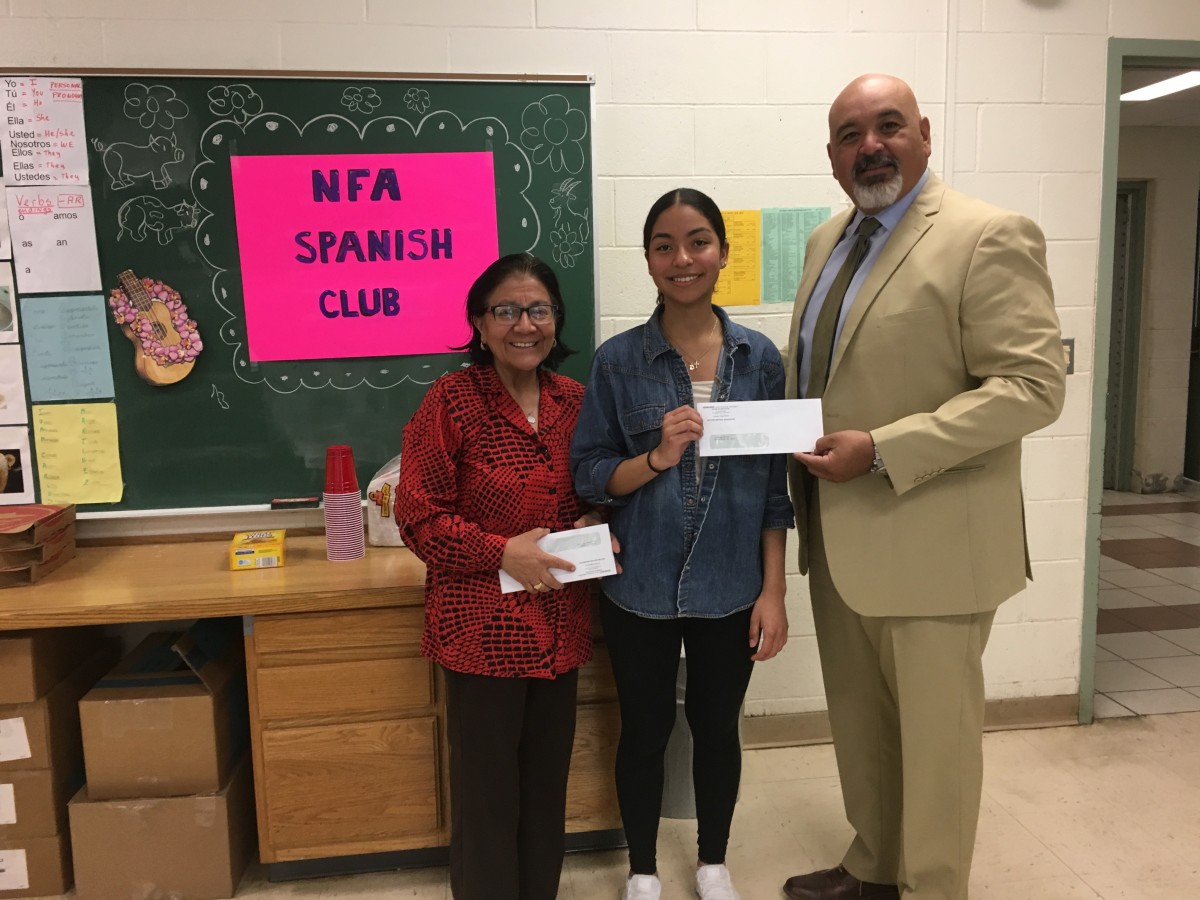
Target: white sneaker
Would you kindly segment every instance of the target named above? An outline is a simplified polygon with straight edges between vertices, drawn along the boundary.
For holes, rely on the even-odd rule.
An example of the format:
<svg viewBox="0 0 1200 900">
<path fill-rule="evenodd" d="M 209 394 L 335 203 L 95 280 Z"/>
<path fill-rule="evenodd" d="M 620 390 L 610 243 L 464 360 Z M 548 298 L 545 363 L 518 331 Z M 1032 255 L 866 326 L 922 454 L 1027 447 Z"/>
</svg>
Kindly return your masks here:
<svg viewBox="0 0 1200 900">
<path fill-rule="evenodd" d="M 622 900 L 659 900 L 661 892 L 661 883 L 655 875 L 635 875 L 628 876 Z"/>
<path fill-rule="evenodd" d="M 696 871 L 696 896 L 702 900 L 740 900 L 739 894 L 734 890 L 728 868 L 724 864 L 699 866 Z"/>
</svg>

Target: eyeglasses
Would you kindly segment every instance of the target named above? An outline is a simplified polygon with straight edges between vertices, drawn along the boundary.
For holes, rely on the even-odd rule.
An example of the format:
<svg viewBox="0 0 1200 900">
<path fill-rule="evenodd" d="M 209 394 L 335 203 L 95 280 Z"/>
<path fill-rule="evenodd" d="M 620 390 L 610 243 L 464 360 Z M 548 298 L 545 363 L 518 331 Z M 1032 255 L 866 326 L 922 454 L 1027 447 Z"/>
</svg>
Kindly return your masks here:
<svg viewBox="0 0 1200 900">
<path fill-rule="evenodd" d="M 515 325 L 520 319 L 522 314 L 527 314 L 531 322 L 536 325 L 544 325 L 552 322 L 559 307 L 554 304 L 536 304 L 525 307 L 507 304 L 490 307 L 489 310 L 498 323 L 509 325 Z"/>
</svg>

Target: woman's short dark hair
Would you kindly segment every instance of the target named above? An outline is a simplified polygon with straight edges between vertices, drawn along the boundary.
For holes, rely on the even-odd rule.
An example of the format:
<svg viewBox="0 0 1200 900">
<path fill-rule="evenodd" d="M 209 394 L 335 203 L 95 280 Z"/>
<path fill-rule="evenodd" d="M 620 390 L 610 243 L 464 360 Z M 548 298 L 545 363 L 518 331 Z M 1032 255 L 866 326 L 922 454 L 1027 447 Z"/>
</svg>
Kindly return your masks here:
<svg viewBox="0 0 1200 900">
<path fill-rule="evenodd" d="M 545 368 L 555 370 L 563 360 L 574 352 L 562 340 L 562 332 L 565 325 L 565 307 L 557 277 L 549 265 L 529 253 L 517 253 L 501 257 L 487 267 L 467 291 L 466 314 L 472 333 L 468 343 L 450 349 L 467 351 L 472 362 L 476 364 L 493 364 L 494 358 L 491 350 L 483 346 L 481 334 L 474 324 L 473 319 L 488 314 L 488 299 L 504 280 L 514 276 L 529 276 L 539 281 L 546 290 L 556 308 L 555 323 L 556 342 L 541 365 Z"/>
<path fill-rule="evenodd" d="M 691 188 L 677 188 L 661 196 L 651 207 L 644 224 L 643 233 L 643 250 L 648 253 L 654 224 L 662 213 L 677 204 L 687 205 L 697 210 L 708 220 L 722 247 L 727 244 L 725 224 L 720 209 L 712 199 L 702 192 Z"/>
</svg>

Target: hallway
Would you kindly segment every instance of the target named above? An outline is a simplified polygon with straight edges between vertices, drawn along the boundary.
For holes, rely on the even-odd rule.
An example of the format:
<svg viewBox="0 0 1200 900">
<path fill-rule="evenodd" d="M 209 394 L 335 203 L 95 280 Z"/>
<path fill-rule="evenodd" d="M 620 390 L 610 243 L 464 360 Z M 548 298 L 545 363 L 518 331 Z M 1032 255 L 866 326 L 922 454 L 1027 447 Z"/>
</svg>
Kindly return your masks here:
<svg viewBox="0 0 1200 900">
<path fill-rule="evenodd" d="M 1095 713 L 1098 718 L 1200 710 L 1200 496 L 1193 494 L 1129 494 L 1105 491 L 1102 509 L 1099 609 L 1097 618 L 1096 693 Z"/>
</svg>

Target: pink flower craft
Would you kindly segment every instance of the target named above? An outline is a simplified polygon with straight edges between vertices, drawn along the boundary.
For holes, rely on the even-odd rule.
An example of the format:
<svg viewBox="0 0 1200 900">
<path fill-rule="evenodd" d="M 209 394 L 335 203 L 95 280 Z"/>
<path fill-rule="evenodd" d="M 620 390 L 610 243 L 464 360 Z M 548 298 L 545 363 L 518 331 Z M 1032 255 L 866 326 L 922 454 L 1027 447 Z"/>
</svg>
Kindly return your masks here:
<svg viewBox="0 0 1200 900">
<path fill-rule="evenodd" d="M 178 343 L 166 344 L 155 333 L 156 319 L 151 313 L 140 309 L 130 301 L 125 291 L 119 288 L 112 290 L 108 302 L 116 324 L 128 328 L 140 342 L 144 352 L 160 365 L 165 366 L 194 361 L 203 348 L 196 322 L 188 317 L 187 308 L 178 292 L 161 282 L 150 278 L 142 278 L 141 281 L 151 301 L 158 301 L 164 305 L 172 327 L 179 337 Z"/>
</svg>

